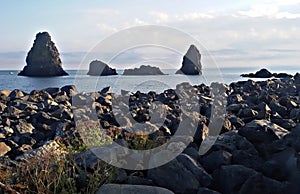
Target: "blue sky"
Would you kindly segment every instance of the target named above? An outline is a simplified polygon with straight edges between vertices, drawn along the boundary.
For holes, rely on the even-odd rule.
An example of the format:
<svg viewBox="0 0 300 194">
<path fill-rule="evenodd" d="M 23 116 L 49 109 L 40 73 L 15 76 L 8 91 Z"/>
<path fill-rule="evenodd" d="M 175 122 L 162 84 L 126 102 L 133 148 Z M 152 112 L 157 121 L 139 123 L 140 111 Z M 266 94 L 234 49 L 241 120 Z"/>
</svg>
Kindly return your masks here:
<svg viewBox="0 0 300 194">
<path fill-rule="evenodd" d="M 126 28 L 144 25 L 160 25 L 172 27 L 187 33 L 199 40 L 212 55 L 220 66 L 242 66 L 291 65 L 300 65 L 299 55 L 300 51 L 300 0 L 285 0 L 281 1 L 275 0 L 271 1 L 261 0 L 232 1 L 226 0 L 207 1 L 191 0 L 184 1 L 180 0 L 162 0 L 156 2 L 152 0 L 129 0 L 99 1 L 67 0 L 37 1 L 29 0 L 23 1 L 12 0 L 0 2 L 0 69 L 21 69 L 25 64 L 25 57 L 32 45 L 36 33 L 40 31 L 49 31 L 61 54 L 63 65 L 66 69 L 76 69 L 84 56 L 100 41 L 121 30 Z M 128 56 L 138 57 L 144 52 L 128 51 Z"/>
</svg>

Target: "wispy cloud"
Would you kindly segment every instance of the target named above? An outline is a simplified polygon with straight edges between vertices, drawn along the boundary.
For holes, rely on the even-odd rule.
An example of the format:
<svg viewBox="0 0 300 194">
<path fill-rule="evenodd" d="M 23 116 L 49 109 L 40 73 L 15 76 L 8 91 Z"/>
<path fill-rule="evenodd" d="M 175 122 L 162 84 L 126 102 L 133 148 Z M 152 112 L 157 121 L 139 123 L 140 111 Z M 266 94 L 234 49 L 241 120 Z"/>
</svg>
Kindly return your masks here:
<svg viewBox="0 0 300 194">
<path fill-rule="evenodd" d="M 190 21 L 202 19 L 212 19 L 216 17 L 211 13 L 198 12 L 194 12 L 178 14 L 171 14 L 163 12 L 157 12 L 153 11 L 149 14 L 153 17 L 154 17 L 155 22 L 159 24 L 162 23 L 181 21 L 180 22 Z"/>
</svg>

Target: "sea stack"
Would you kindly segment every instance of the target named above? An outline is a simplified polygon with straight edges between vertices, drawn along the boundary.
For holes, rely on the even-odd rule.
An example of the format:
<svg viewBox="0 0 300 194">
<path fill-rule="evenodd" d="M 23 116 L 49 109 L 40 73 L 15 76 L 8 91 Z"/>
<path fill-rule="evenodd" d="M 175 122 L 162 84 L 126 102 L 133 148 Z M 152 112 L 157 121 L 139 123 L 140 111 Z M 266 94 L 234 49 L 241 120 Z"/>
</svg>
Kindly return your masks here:
<svg viewBox="0 0 300 194">
<path fill-rule="evenodd" d="M 51 37 L 48 32 L 39 32 L 36 36 L 36 38 L 32 47 L 28 53 L 26 59 L 26 64 L 27 64 L 24 68 L 18 75 L 23 76 L 43 77 L 58 76 L 64 76 L 69 75 L 63 69 L 61 60 L 59 56 L 60 55 L 54 43 L 53 41 L 52 43 Z"/>
<path fill-rule="evenodd" d="M 182 67 L 175 73 L 177 74 L 196 75 L 202 75 L 202 74 L 201 55 L 199 51 L 196 47 L 195 45 L 191 45 L 186 53 L 183 58 Z"/>
<path fill-rule="evenodd" d="M 267 70 L 268 69 L 262 68 L 264 69 L 261 69 L 254 74 L 254 73 L 245 74 L 241 74 L 241 77 L 258 78 L 270 78 L 274 75 L 272 73 Z M 276 76 L 277 78 L 277 74 L 275 74 Z"/>
<path fill-rule="evenodd" d="M 117 70 L 110 67 L 105 63 L 101 61 L 97 60 L 95 60 L 93 61 L 89 64 L 89 70 L 87 74 L 89 75 L 96 76 L 105 76 L 114 75 L 118 75 L 116 71 Z"/>
<path fill-rule="evenodd" d="M 158 67 L 154 67 L 149 65 L 142 65 L 138 68 L 130 69 L 125 69 L 123 75 L 165 75 Z"/>
</svg>

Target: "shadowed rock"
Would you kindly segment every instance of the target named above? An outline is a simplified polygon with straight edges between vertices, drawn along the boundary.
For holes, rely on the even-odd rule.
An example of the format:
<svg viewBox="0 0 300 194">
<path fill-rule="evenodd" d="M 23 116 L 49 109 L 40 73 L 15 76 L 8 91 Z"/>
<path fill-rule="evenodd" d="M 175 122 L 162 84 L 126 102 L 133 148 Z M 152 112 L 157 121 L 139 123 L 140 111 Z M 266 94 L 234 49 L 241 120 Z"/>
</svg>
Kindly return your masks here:
<svg viewBox="0 0 300 194">
<path fill-rule="evenodd" d="M 18 75 L 23 76 L 48 77 L 51 76 L 62 76 L 69 75 L 63 70 L 61 60 L 59 56 L 59 53 L 55 45 L 51 40 L 51 37 L 48 32 L 41 32 L 36 35 L 36 38 L 33 45 L 26 58 L 26 62 L 27 64 L 24 68 Z"/>
<path fill-rule="evenodd" d="M 200 75 L 202 74 L 201 55 L 199 51 L 196 47 L 195 45 L 191 45 L 183 58 L 182 67 L 175 73 L 177 74 L 196 75 Z"/>
<path fill-rule="evenodd" d="M 117 75 L 116 69 L 111 68 L 105 63 L 101 61 L 95 60 L 91 62 L 89 66 L 89 70 L 87 74 L 89 75 L 98 76 L 102 76 Z"/>
</svg>

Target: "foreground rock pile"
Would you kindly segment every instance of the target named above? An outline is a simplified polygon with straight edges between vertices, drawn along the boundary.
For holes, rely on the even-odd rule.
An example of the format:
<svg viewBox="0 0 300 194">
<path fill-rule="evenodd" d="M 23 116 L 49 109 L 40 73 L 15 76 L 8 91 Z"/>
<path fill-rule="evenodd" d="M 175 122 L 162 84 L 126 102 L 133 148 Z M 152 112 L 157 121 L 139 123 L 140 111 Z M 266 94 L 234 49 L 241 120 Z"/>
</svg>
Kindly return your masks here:
<svg viewBox="0 0 300 194">
<path fill-rule="evenodd" d="M 182 149 L 182 153 L 172 160 L 161 166 L 147 170 L 127 170 L 120 168 L 110 184 L 102 186 L 98 192 L 119 193 L 122 189 L 129 192 L 158 193 L 209 193 L 213 194 L 222 193 L 228 194 L 269 193 L 300 193 L 300 154 L 300 111 L 299 107 L 300 77 L 297 73 L 293 78 L 276 79 L 256 82 L 250 80 L 233 83 L 229 85 L 214 83 L 210 86 L 202 85 L 192 86 L 187 83 L 180 84 L 174 89 L 169 89 L 160 94 L 153 92 L 146 93 L 122 91 L 120 95 L 110 93 L 110 88 L 105 88 L 101 91 L 92 93 L 78 93 L 74 86 L 66 86 L 62 88 L 49 88 L 28 93 L 18 90 L 8 91 L 0 90 L 0 156 L 9 158 L 13 161 L 24 160 L 28 157 L 33 157 L 35 153 L 46 154 L 48 149 L 52 152 L 49 145 L 58 146 L 54 143 L 59 139 L 69 137 L 73 134 L 82 135 L 77 130 L 78 122 L 86 122 L 97 121 L 106 134 L 121 145 L 133 149 L 148 149 L 150 143 L 156 146 L 163 144 L 171 138 L 178 139 L 169 145 L 168 149 Z M 99 160 L 90 150 L 78 154 L 78 163 L 83 163 L 81 159 L 86 158 L 85 164 L 88 169 Z M 141 147 L 137 147 L 134 134 L 147 134 L 147 142 Z M 147 169 L 147 163 L 138 163 L 142 159 L 132 156 L 132 161 L 137 164 L 136 169 Z M 202 153 L 203 149 L 216 136 L 216 140 L 208 150 Z M 118 154 L 113 160 L 121 161 Z M 148 185 L 143 187 L 136 185 Z"/>
</svg>

